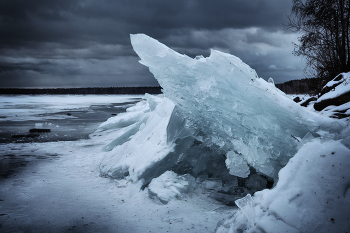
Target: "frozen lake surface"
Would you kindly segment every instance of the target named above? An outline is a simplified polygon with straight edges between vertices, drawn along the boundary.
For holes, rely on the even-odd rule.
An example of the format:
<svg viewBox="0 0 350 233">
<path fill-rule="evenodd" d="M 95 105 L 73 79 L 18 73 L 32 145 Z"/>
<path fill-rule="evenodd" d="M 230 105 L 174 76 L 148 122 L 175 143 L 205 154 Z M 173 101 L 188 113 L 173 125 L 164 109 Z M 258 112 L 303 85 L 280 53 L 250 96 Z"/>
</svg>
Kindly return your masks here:
<svg viewBox="0 0 350 233">
<path fill-rule="evenodd" d="M 95 131 L 100 124 L 112 116 L 125 111 L 125 109 L 140 100 L 140 96 L 119 96 L 117 99 L 116 96 L 92 95 L 83 96 L 65 95 L 60 96 L 48 95 L 40 96 L 1 96 L 0 103 L 0 143 L 15 142 L 34 142 L 61 141 L 68 141 L 80 139 L 87 139 L 89 134 Z M 29 134 L 29 130 L 34 128 L 41 129 L 50 129 L 51 133 L 38 134 L 38 137 L 15 137 Z"/>
<path fill-rule="evenodd" d="M 105 144 L 106 135 L 89 138 L 88 134 L 94 131 L 100 123 L 104 121 L 110 116 L 125 111 L 125 108 L 140 100 L 141 96 L 1 96 L 0 101 L 1 130 L 0 159 L 0 232 L 213 232 L 218 222 L 232 214 L 233 207 L 228 207 L 208 197 L 209 193 L 205 190 L 199 189 L 180 200 L 174 200 L 166 205 L 158 204 L 149 198 L 148 190 L 140 190 L 139 184 L 132 184 L 125 180 L 116 180 L 100 176 L 99 165 L 104 155 L 103 148 Z M 27 133 L 30 128 L 41 128 L 50 128 L 51 132 L 34 139 L 13 139 L 8 135 Z M 71 116 L 66 115 L 71 112 Z"/>
</svg>

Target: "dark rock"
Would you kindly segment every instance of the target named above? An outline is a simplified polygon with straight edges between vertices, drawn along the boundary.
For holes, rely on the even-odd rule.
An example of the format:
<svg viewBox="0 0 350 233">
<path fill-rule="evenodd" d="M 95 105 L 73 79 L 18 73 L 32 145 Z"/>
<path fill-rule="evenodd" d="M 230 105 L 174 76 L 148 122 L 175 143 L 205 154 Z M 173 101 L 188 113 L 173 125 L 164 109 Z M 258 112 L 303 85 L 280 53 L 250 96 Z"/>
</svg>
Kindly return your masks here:
<svg viewBox="0 0 350 233">
<path fill-rule="evenodd" d="M 333 118 L 342 119 L 350 116 L 349 114 L 346 114 L 346 112 L 350 109 L 345 109 L 343 110 L 338 110 L 333 112 L 335 113 L 331 116 L 329 117 Z"/>
<path fill-rule="evenodd" d="M 297 96 L 298 97 L 296 97 L 292 100 L 297 103 L 303 100 L 299 99 L 301 98 Z"/>
<path fill-rule="evenodd" d="M 342 113 L 335 113 L 331 116 L 329 117 L 334 118 L 341 119 L 349 117 L 350 115 Z"/>
<path fill-rule="evenodd" d="M 68 117 L 69 116 L 73 115 L 71 113 L 67 113 Z"/>
<path fill-rule="evenodd" d="M 51 132 L 51 130 L 49 129 L 42 129 L 32 128 L 34 129 L 30 129 L 29 132 L 34 133 L 35 132 L 40 133 L 47 132 Z"/>
<path fill-rule="evenodd" d="M 321 91 L 319 95 L 319 97 L 335 89 L 338 85 L 342 84 L 345 80 L 341 80 L 343 77 L 343 75 L 341 74 L 339 75 L 331 81 L 338 81 L 338 82 L 331 86 L 324 86 Z"/>
<path fill-rule="evenodd" d="M 347 92 L 337 97 L 330 99 L 326 99 L 321 101 L 314 104 L 314 109 L 317 111 L 321 111 L 327 107 L 331 105 L 338 106 L 339 106 L 346 103 L 350 101 L 350 92 Z"/>
<path fill-rule="evenodd" d="M 311 101 L 317 101 L 317 98 L 316 97 L 312 97 L 306 100 L 299 104 L 302 105 L 300 106 L 307 107 Z"/>
<path fill-rule="evenodd" d="M 12 135 L 12 138 L 19 138 L 26 137 L 26 135 Z"/>
<path fill-rule="evenodd" d="M 231 195 L 222 193 L 214 192 L 212 193 L 211 193 L 209 197 L 210 197 L 226 205 L 231 206 L 235 206 L 235 201 L 239 199 L 244 197 L 244 195 Z"/>
<path fill-rule="evenodd" d="M 37 137 L 40 135 L 31 133 L 26 135 L 24 136 L 26 137 L 31 137 L 29 138 Z"/>
<path fill-rule="evenodd" d="M 31 134 L 21 135 L 12 135 L 12 138 L 25 138 L 23 137 L 28 138 L 38 137 L 39 135 L 38 134 L 34 134 L 30 133 Z"/>
</svg>

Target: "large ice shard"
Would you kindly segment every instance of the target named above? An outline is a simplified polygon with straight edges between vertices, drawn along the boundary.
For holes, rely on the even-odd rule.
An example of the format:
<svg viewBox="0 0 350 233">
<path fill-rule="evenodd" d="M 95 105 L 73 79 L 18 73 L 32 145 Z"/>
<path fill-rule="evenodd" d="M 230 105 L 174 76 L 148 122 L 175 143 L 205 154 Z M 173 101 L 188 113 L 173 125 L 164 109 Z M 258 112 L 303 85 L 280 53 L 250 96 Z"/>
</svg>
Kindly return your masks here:
<svg viewBox="0 0 350 233">
<path fill-rule="evenodd" d="M 180 118 L 185 120 L 185 127 L 193 138 L 202 145 L 210 150 L 210 153 L 224 155 L 226 159 L 225 163 L 231 175 L 246 177 L 250 174 L 250 167 L 254 167 L 259 172 L 276 179 L 278 172 L 297 151 L 298 138 L 302 138 L 311 130 L 318 126 L 313 120 L 312 114 L 306 111 L 289 99 L 271 83 L 259 78 L 254 70 L 235 56 L 211 49 L 211 57 L 198 56 L 194 59 L 176 52 L 154 39 L 144 34 L 131 35 L 131 42 L 134 49 L 141 59 L 140 63 L 148 67 L 163 88 L 164 95 L 175 103 Z M 196 158 L 202 157 L 202 151 L 193 151 L 188 155 Z"/>
<path fill-rule="evenodd" d="M 96 133 L 100 131 L 108 131 L 107 145 L 105 147 L 106 154 L 100 166 L 101 174 L 115 178 L 123 178 L 127 176 L 134 181 L 143 180 L 145 185 L 168 170 L 181 174 L 190 174 L 195 177 L 201 176 L 222 180 L 226 186 L 235 176 L 249 179 L 242 181 L 251 192 L 268 187 L 266 176 L 276 179 L 278 172 L 296 152 L 301 145 L 316 136 L 317 129 L 323 121 L 288 98 L 274 86 L 272 81 L 267 82 L 257 76 L 254 70 L 234 56 L 213 50 L 210 57 L 206 58 L 198 56 L 194 59 L 178 53 L 146 35 L 132 35 L 131 40 L 134 48 L 141 58 L 141 63 L 148 66 L 163 88 L 164 96 L 156 96 L 146 95 L 144 100 L 124 113 L 110 119 L 101 125 Z M 343 126 L 337 124 L 333 125 L 338 128 Z"/>
</svg>

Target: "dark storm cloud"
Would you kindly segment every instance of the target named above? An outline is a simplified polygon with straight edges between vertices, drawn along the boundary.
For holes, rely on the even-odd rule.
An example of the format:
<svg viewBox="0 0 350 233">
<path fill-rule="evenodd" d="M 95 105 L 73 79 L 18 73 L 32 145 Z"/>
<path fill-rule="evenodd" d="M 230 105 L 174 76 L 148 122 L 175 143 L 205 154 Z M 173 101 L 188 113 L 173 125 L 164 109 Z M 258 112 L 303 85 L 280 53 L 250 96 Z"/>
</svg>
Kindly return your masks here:
<svg viewBox="0 0 350 233">
<path fill-rule="evenodd" d="M 104 0 L 38 0 L 34 1 L 20 0 L 1 0 L 0 5 L 0 81 L 2 86 L 81 86 L 158 85 L 148 70 L 137 63 L 137 58 L 130 44 L 129 33 L 145 33 L 159 40 L 179 52 L 193 57 L 198 54 L 209 55 L 209 48 L 217 48 L 239 56 L 258 71 L 266 69 L 267 74 L 280 72 L 282 77 L 285 68 L 281 67 L 276 50 L 271 53 L 271 48 L 281 48 L 284 53 L 285 42 L 270 36 L 276 34 L 281 35 L 285 34 L 281 29 L 291 8 L 291 1 L 283 0 L 223 0 L 219 1 L 209 0 L 179 0 L 175 1 L 161 0 L 120 0 L 116 1 Z M 271 58 L 271 64 L 266 64 L 262 62 L 254 62 L 260 58 Z M 258 47 L 255 53 L 249 46 Z M 243 44 L 246 48 L 239 48 L 238 44 Z M 267 49 L 264 55 L 264 45 Z M 286 59 L 291 59 L 291 53 Z M 271 69 L 274 64 L 277 69 Z"/>
<path fill-rule="evenodd" d="M 157 38 L 167 35 L 171 30 L 192 29 L 213 29 L 217 30 L 225 28 L 242 28 L 249 27 L 280 28 L 282 22 L 286 21 L 286 16 L 290 9 L 290 1 L 272 0 L 255 0 L 251 1 L 241 0 L 223 0 L 219 1 L 207 0 L 180 0 L 174 1 L 154 0 L 150 1 L 140 0 L 99 1 L 79 0 L 75 1 L 59 0 L 39 0 L 35 1 L 17 0 L 2 0 L 0 4 L 0 14 L 2 19 L 1 28 L 2 34 L 1 41 L 10 43 L 14 41 L 21 42 L 51 42 L 85 40 L 95 39 L 100 42 L 108 42 L 112 41 L 129 43 L 127 36 L 131 33 L 142 32 L 153 34 Z M 124 37 L 110 37 L 119 35 Z"/>
</svg>

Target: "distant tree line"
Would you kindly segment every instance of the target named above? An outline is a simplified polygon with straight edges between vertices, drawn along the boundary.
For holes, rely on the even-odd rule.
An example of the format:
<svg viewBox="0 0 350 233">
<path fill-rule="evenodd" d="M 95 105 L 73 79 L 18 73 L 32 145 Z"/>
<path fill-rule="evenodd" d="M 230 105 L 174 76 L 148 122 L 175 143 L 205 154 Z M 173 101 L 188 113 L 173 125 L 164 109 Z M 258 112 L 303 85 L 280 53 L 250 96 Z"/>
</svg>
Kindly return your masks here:
<svg viewBox="0 0 350 233">
<path fill-rule="evenodd" d="M 306 75 L 309 77 L 318 77 L 328 82 L 340 73 L 350 71 L 350 40 L 349 36 L 350 30 L 350 0 L 293 0 L 293 5 L 291 13 L 289 17 L 289 22 L 286 26 L 286 28 L 302 34 L 298 39 L 300 43 L 295 45 L 294 54 L 298 56 L 303 56 L 306 61 Z"/>
<path fill-rule="evenodd" d="M 60 95 L 71 94 L 78 95 L 97 94 L 101 95 L 102 94 L 143 94 L 147 93 L 152 94 L 160 94 L 162 93 L 160 85 L 157 87 L 102 87 L 80 88 L 23 88 L 0 88 L 0 94 L 10 94 L 33 95 L 42 95 L 46 94 L 55 95 Z"/>
<path fill-rule="evenodd" d="M 325 84 L 320 78 L 310 78 L 308 79 L 293 80 L 280 84 L 275 84 L 275 86 L 285 93 L 288 94 L 310 94 L 314 95 L 318 94 L 320 90 Z"/>
</svg>

